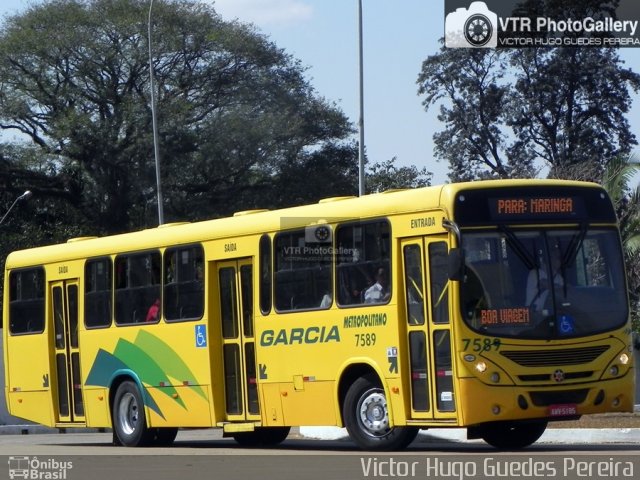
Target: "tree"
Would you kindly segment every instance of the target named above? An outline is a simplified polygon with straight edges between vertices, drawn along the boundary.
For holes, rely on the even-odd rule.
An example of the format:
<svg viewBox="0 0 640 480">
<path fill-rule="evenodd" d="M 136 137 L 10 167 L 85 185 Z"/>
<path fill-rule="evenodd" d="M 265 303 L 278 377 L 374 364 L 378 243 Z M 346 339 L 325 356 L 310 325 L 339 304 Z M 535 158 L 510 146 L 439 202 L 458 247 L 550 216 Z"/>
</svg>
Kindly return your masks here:
<svg viewBox="0 0 640 480">
<path fill-rule="evenodd" d="M 425 187 L 431 184 L 432 173 L 427 171 L 425 167 L 419 170 L 416 166 L 406 166 L 398 167 L 396 157 L 386 161 L 373 164 L 368 170 L 366 180 L 366 187 L 368 192 L 381 192 L 392 189 L 413 188 Z"/>
<path fill-rule="evenodd" d="M 418 78 L 419 94 L 425 95 L 425 109 L 440 104 L 440 118 L 446 129 L 434 135 L 436 155 L 449 162 L 451 180 L 469 180 L 488 177 L 499 178 L 534 177 L 542 167 L 549 168 L 551 176 L 562 177 L 565 170 L 576 166 L 592 175 L 589 179 L 599 179 L 605 166 L 615 157 L 629 154 L 636 141 L 626 118 L 631 102 L 629 90 L 637 91 L 640 87 L 640 75 L 622 67 L 622 63 L 614 49 L 564 47 L 560 48 L 529 48 L 508 50 L 472 49 L 441 49 L 440 53 L 426 58 Z"/>
<path fill-rule="evenodd" d="M 631 317 L 634 331 L 640 333 L 640 185 L 633 188 L 629 185 L 633 179 L 640 171 L 640 163 L 633 155 L 616 157 L 608 164 L 604 172 L 602 184 L 609 194 L 613 202 L 618 217 L 627 272 L 628 289 L 631 306 Z"/>
<path fill-rule="evenodd" d="M 544 161 L 553 171 L 578 166 L 582 171 L 591 169 L 591 180 L 599 179 L 608 163 L 618 157 L 628 155 L 637 141 L 631 132 L 626 116 L 631 105 L 630 88 L 637 92 L 640 87 L 640 75 L 622 67 L 622 63 L 615 50 L 595 48 L 561 48 L 557 49 L 517 49 L 510 56 L 511 64 L 518 73 L 508 122 L 517 138 L 515 148 L 531 148 L 535 157 Z"/>
<path fill-rule="evenodd" d="M 436 156 L 449 162 L 451 179 L 455 181 L 469 180 L 486 177 L 508 178 L 519 174 L 518 169 L 525 175 L 532 173 L 530 166 L 531 157 L 529 149 L 514 150 L 518 155 L 513 159 L 509 158 L 507 141 L 505 136 L 506 122 L 506 109 L 512 89 L 504 80 L 506 69 L 504 53 L 498 50 L 480 49 L 476 50 L 458 49 L 447 49 L 443 47 L 439 54 L 428 57 L 423 63 L 421 72 L 418 78 L 419 94 L 425 95 L 424 105 L 427 110 L 433 105 L 440 104 L 438 119 L 444 124 L 444 130 L 434 135 L 435 151 Z"/>
<path fill-rule="evenodd" d="M 20 177 L 36 182 L 33 190 L 43 198 L 54 198 L 66 203 L 83 229 L 93 234 L 114 233 L 156 224 L 155 176 L 151 128 L 147 26 L 148 0 L 52 0 L 26 9 L 25 13 L 6 19 L 0 34 L 0 128 L 20 134 L 0 161 L 0 183 L 8 185 Z M 154 4 L 152 50 L 157 92 L 162 177 L 167 220 L 208 218 L 243 209 L 280 182 L 292 163 L 303 162 L 324 151 L 352 152 L 346 141 L 353 130 L 343 112 L 317 95 L 305 79 L 302 65 L 248 25 L 223 21 L 209 5 L 184 0 L 168 0 Z M 346 176 L 343 158 L 338 158 L 336 170 L 327 165 L 327 171 Z M 273 204 L 287 203 L 285 191 L 270 197 Z"/>
</svg>

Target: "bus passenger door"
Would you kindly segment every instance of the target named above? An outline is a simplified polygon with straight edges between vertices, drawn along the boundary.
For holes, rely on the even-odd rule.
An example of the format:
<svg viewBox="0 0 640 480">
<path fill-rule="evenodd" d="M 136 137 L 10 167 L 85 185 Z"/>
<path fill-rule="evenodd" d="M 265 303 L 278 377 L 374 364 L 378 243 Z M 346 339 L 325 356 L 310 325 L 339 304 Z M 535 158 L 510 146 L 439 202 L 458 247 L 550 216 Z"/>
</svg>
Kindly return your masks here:
<svg viewBox="0 0 640 480">
<path fill-rule="evenodd" d="M 253 266 L 250 258 L 217 263 L 220 313 L 222 328 L 222 342 L 226 417 L 226 421 L 260 420 L 255 355 L 254 321 L 253 314 Z"/>
<path fill-rule="evenodd" d="M 404 294 L 408 340 L 408 349 L 410 372 L 411 404 L 411 419 L 417 419 L 433 418 L 429 369 L 430 345 L 427 340 L 429 331 L 426 316 L 427 297 L 424 286 L 425 285 L 423 243 L 422 239 L 405 241 L 401 243 L 403 263 L 404 286 L 405 290 Z"/>
<path fill-rule="evenodd" d="M 449 316 L 448 272 L 447 265 L 448 246 L 446 236 L 436 236 L 425 239 L 409 239 L 401 242 L 403 264 L 405 308 L 408 339 L 407 340 L 410 372 L 411 402 L 411 418 L 445 420 L 455 418 L 455 404 Z"/>
<path fill-rule="evenodd" d="M 425 238 L 426 267 L 429 303 L 427 311 L 430 334 L 429 342 L 431 346 L 430 368 L 433 380 L 432 399 L 434 407 L 434 418 L 443 420 L 456 418 L 454 379 L 450 317 L 450 300 L 448 270 L 448 237 L 444 235 L 436 235 Z"/>
<path fill-rule="evenodd" d="M 51 370 L 56 372 L 52 382 L 53 391 L 57 398 L 57 423 L 76 423 L 85 421 L 85 417 L 83 401 L 79 350 L 78 333 L 79 306 L 78 302 L 79 292 L 79 283 L 77 279 L 49 283 L 49 291 L 52 302 L 53 326 L 55 350 L 55 367 Z"/>
</svg>

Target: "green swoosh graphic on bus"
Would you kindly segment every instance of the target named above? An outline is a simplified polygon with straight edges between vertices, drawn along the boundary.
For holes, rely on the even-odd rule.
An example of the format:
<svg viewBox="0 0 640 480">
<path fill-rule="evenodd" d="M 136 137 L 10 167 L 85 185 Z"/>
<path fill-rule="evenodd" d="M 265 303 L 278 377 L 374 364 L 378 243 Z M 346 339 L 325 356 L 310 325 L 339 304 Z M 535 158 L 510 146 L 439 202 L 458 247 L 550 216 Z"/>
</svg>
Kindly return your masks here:
<svg viewBox="0 0 640 480">
<path fill-rule="evenodd" d="M 136 365 L 133 369 L 144 384 L 155 386 L 166 385 L 160 391 L 173 399 L 184 408 L 186 409 L 186 405 L 178 395 L 176 389 L 172 386 L 168 377 L 152 356 L 137 345 L 120 338 L 113 353 L 116 358 L 121 360 L 126 364 L 131 366 Z M 160 351 L 158 356 L 161 357 L 164 352 Z"/>
<path fill-rule="evenodd" d="M 141 331 L 136 338 L 134 343 L 145 351 L 150 352 L 161 352 L 161 355 L 155 358 L 155 360 L 162 370 L 169 376 L 181 382 L 188 382 L 193 390 L 205 400 L 207 400 L 204 390 L 198 385 L 194 375 L 181 357 L 166 343 L 157 337 L 145 331 Z"/>
<path fill-rule="evenodd" d="M 107 351 L 100 349 L 88 375 L 85 385 L 94 385 L 98 386 L 109 387 L 114 376 L 115 372 L 126 370 L 133 370 L 127 364 Z M 165 418 L 158 406 L 143 385 L 143 399 L 145 404 L 163 418 Z"/>
<path fill-rule="evenodd" d="M 198 395 L 207 400 L 204 390 L 197 383 L 195 376 L 179 355 L 166 343 L 157 337 L 145 331 L 140 331 L 136 337 L 133 343 L 120 338 L 112 354 L 100 348 L 87 377 L 86 385 L 93 385 L 109 387 L 116 371 L 129 370 L 134 371 L 142 383 L 144 402 L 154 411 L 164 418 L 160 409 L 149 393 L 146 385 L 153 386 L 167 385 L 157 391 L 168 396 L 186 410 L 186 406 L 169 379 L 169 376 L 183 383 L 187 383 Z"/>
</svg>

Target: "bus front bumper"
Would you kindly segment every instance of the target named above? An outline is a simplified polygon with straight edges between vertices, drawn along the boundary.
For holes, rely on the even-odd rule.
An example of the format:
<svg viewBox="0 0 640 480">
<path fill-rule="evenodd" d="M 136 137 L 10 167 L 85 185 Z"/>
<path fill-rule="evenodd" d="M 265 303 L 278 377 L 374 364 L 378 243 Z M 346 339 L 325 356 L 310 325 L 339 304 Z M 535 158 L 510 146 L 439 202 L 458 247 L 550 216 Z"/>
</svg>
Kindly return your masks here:
<svg viewBox="0 0 640 480">
<path fill-rule="evenodd" d="M 610 380 L 590 383 L 544 386 L 510 386 L 487 385 L 474 378 L 464 378 L 460 380 L 460 401 L 462 426 L 466 426 L 495 421 L 530 419 L 566 420 L 575 419 L 587 414 L 618 412 L 634 412 L 634 370 L 630 369 L 625 376 Z"/>
</svg>

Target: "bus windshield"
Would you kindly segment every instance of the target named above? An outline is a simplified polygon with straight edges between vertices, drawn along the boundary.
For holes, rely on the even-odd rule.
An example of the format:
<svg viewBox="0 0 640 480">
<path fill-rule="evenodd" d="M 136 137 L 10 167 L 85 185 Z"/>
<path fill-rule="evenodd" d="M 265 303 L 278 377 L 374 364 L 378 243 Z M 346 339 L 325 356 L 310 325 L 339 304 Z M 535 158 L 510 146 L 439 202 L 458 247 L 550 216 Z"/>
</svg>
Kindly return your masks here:
<svg viewBox="0 0 640 480">
<path fill-rule="evenodd" d="M 504 227 L 497 230 L 466 232 L 462 234 L 462 246 L 465 256 L 465 272 L 460 284 L 460 306 L 464 320 L 471 329 L 487 335 L 533 339 L 548 339 L 585 336 L 612 330 L 623 326 L 627 319 L 626 289 L 619 238 L 615 228 L 589 228 L 585 227 L 572 229 L 511 229 Z"/>
</svg>

